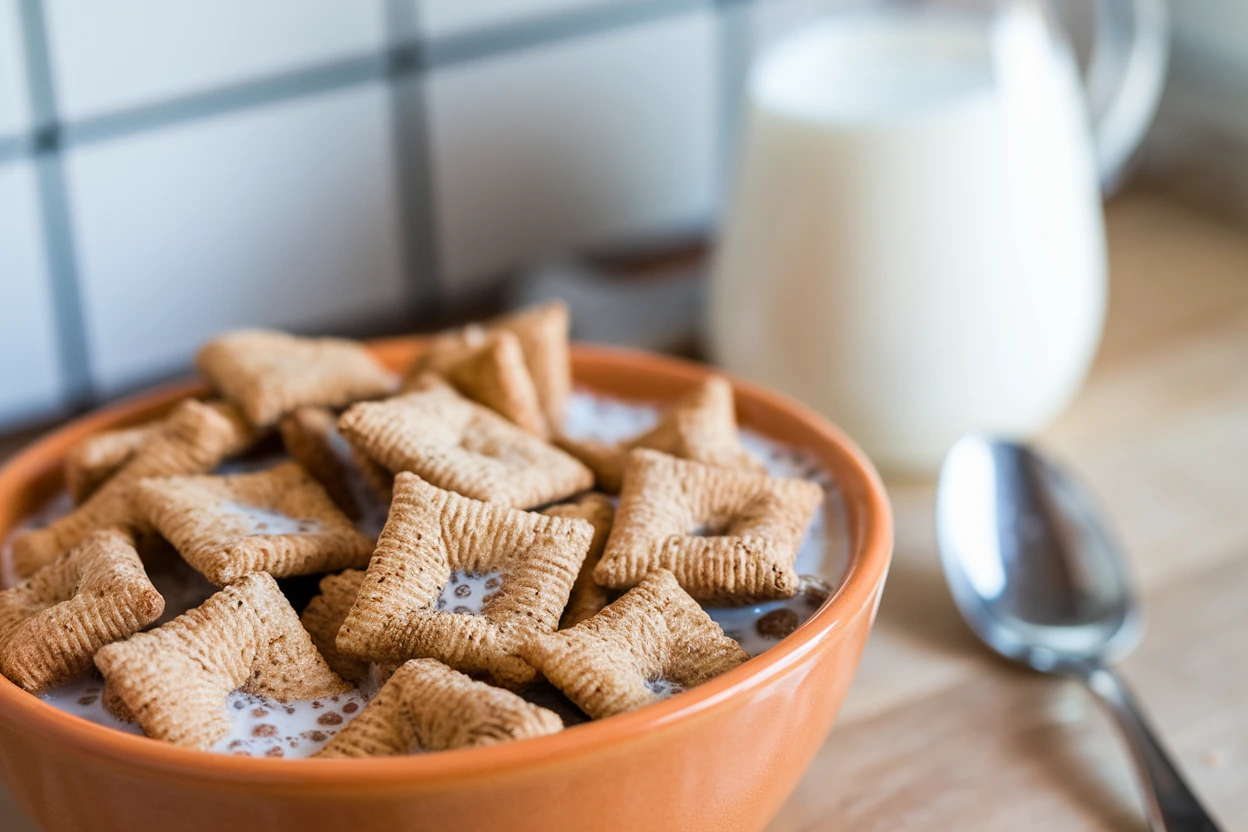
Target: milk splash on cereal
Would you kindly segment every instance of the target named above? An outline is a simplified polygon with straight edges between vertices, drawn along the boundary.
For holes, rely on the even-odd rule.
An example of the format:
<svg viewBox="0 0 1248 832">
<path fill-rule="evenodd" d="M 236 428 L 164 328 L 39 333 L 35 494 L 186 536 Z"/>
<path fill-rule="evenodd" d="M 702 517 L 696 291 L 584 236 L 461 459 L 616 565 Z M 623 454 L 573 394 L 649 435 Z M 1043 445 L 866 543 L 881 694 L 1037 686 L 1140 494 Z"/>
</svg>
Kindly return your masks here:
<svg viewBox="0 0 1248 832">
<path fill-rule="evenodd" d="M 709 615 L 752 656 L 762 653 L 810 617 L 839 583 L 848 559 L 849 546 L 843 500 L 832 478 L 809 453 L 744 429 L 740 439 L 773 476 L 806 478 L 823 486 L 826 496 L 814 517 L 797 557 L 797 572 L 804 577 L 796 598 L 736 608 L 708 608 Z M 235 690 L 228 700 L 232 731 L 211 749 L 217 753 L 294 758 L 307 757 L 317 752 L 364 708 L 377 686 L 370 684 L 349 693 L 306 702 L 283 703 Z M 620 401 L 577 390 L 568 401 L 565 431 L 571 438 L 616 441 L 642 433 L 657 422 L 660 406 Z M 102 682 L 95 673 L 41 695 L 53 707 L 100 725 L 136 734 L 141 732 L 137 725 L 117 719 L 104 707 Z M 192 570 L 173 563 L 153 566 L 151 578 L 167 601 L 162 623 L 200 604 L 216 589 Z M 440 609 L 478 614 L 501 580 L 498 572 L 477 574 L 455 573 L 437 602 Z M 265 524 L 267 533 L 300 533 L 299 520 L 239 506 L 256 524 Z M 62 494 L 13 533 L 42 525 L 73 508 L 67 496 Z M 8 541 L 0 551 L 0 579 L 6 587 L 14 584 Z M 681 692 L 664 679 L 652 681 L 652 690 L 665 696 Z M 259 466 L 265 468 L 282 460 L 272 456 Z M 240 463 L 232 462 L 229 470 L 238 470 Z"/>
</svg>

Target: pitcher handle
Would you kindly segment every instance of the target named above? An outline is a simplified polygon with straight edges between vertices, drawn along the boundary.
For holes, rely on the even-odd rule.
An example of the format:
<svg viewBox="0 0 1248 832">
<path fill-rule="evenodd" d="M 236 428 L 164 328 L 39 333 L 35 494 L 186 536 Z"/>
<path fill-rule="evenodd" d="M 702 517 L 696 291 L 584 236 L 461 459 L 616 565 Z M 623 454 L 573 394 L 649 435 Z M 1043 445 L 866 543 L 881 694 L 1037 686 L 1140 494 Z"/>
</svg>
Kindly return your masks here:
<svg viewBox="0 0 1248 832">
<path fill-rule="evenodd" d="M 1096 32 L 1088 75 L 1088 93 L 1098 172 L 1103 192 L 1109 193 L 1116 189 L 1155 115 L 1164 84 L 1169 56 L 1169 22 L 1167 0 L 1098 0 L 1095 6 Z"/>
</svg>

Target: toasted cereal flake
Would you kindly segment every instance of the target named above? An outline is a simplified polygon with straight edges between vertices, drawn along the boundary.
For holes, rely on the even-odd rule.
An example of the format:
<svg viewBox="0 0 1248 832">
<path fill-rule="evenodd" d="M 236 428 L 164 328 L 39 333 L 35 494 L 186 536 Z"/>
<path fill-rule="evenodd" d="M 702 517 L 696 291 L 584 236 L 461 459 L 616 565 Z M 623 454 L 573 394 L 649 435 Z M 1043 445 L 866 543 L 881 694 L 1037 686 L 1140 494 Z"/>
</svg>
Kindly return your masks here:
<svg viewBox="0 0 1248 832">
<path fill-rule="evenodd" d="M 563 723 L 555 713 L 530 703 L 513 693 L 479 682 L 432 659 L 410 660 L 399 668 L 367 707 L 316 756 L 323 758 L 379 757 L 484 746 L 555 733 L 563 729 Z"/>
<path fill-rule="evenodd" d="M 142 525 L 134 509 L 132 491 L 136 483 L 147 477 L 202 473 L 214 469 L 229 455 L 250 442 L 252 432 L 242 421 L 219 407 L 188 399 L 176 406 L 164 422 L 163 429 L 150 438 L 127 462 L 80 506 L 41 529 L 28 532 L 15 539 L 13 545 L 13 563 L 19 575 L 29 576 L 71 548 L 92 532 L 100 529 Z"/>
<path fill-rule="evenodd" d="M 393 664 L 380 668 L 367 661 L 360 660 L 344 653 L 337 648 L 336 641 L 340 629 L 355 602 L 366 573 L 358 569 L 350 569 L 321 579 L 319 586 L 320 593 L 311 600 L 301 615 L 301 621 L 319 651 L 333 670 L 345 679 L 358 684 L 370 685 L 380 677 L 388 677 L 395 668 Z"/>
<path fill-rule="evenodd" d="M 537 633 L 554 631 L 593 536 L 593 527 L 586 521 L 520 511 L 442 490 L 407 472 L 396 476 L 394 504 L 353 607 L 339 631 L 336 647 L 344 653 L 375 662 L 393 662 L 419 657 L 435 658 L 464 672 L 489 675 L 497 683 L 516 688 L 532 680 L 534 670 L 515 653 L 521 643 Z M 500 587 L 482 601 L 481 615 L 436 609 L 438 601 L 456 570 L 474 574 L 499 572 Z"/>
<path fill-rule="evenodd" d="M 262 330 L 240 330 L 223 335 L 211 341 L 198 352 L 196 362 L 200 371 L 226 399 L 238 405 L 253 424 L 260 426 L 274 425 L 285 415 L 303 406 L 343 407 L 356 401 L 383 396 L 393 392 L 397 386 L 397 379 L 373 359 L 367 348 L 357 342 L 331 338 L 304 338 L 279 332 Z"/>
<path fill-rule="evenodd" d="M 121 704 L 150 737 L 189 747 L 207 749 L 231 730 L 226 705 L 230 692 L 240 690 L 285 702 L 344 694 L 352 688 L 330 669 L 316 649 L 287 600 L 270 574 L 258 573 L 247 576 L 221 590 L 197 608 L 156 629 L 104 647 L 94 658 L 106 681 L 105 695 Z"/>
<path fill-rule="evenodd" d="M 139 483 L 135 492 L 137 506 L 146 520 L 178 550 L 185 560 L 220 587 L 250 573 L 267 572 L 279 578 L 367 565 L 373 545 L 333 503 L 323 489 L 297 463 L 289 462 L 256 473 L 148 479 Z"/>
<path fill-rule="evenodd" d="M 725 469 L 680 459 L 649 450 L 632 451 L 615 520 L 604 554 L 593 575 L 597 583 L 618 590 L 635 585 L 654 569 L 670 569 L 685 590 L 700 601 L 736 605 L 794 596 L 799 584 L 794 565 L 799 545 L 825 493 L 819 485 L 805 480 L 783 479 Z"/>
<path fill-rule="evenodd" d="M 129 534 L 116 529 L 92 533 L 71 551 L 39 570 L 27 581 L 0 594 L 0 673 L 33 694 L 71 681 L 91 668 L 93 656 L 100 647 L 127 637 L 159 619 L 165 602 L 150 582 Z"/>
<path fill-rule="evenodd" d="M 566 629 L 597 613 L 608 603 L 608 592 L 594 581 L 593 572 L 603 553 L 614 518 L 614 508 L 609 498 L 603 495 L 590 493 L 576 501 L 547 508 L 543 513 L 552 516 L 579 518 L 590 522 L 595 529 L 589 552 L 581 566 L 560 621 L 560 629 Z"/>
<path fill-rule="evenodd" d="M 680 586 L 672 572 L 658 569 L 599 613 L 569 629 L 542 634 L 527 642 L 522 654 L 555 686 L 591 717 L 602 718 L 632 710 L 705 682 L 748 660 L 747 655 Z"/>
<path fill-rule="evenodd" d="M 339 421 L 339 429 L 351 443 L 392 472 L 411 471 L 434 485 L 477 499 L 524 509 L 560 500 L 592 487 L 593 473 L 573 457 L 526 432 L 489 409 L 463 398 L 448 386 L 437 386 L 378 402 L 361 403 L 349 409 Z"/>
<path fill-rule="evenodd" d="M 543 438 L 549 437 L 550 428 L 517 336 L 507 331 L 497 331 L 480 342 L 461 335 L 443 336 L 435 341 L 429 350 L 417 360 L 409 372 L 405 390 L 412 391 L 424 388 L 423 375 L 432 372 L 444 378 L 464 396 L 494 410 L 528 432 Z"/>
<path fill-rule="evenodd" d="M 702 381 L 663 413 L 657 425 L 644 433 L 629 440 L 613 443 L 589 439 L 560 438 L 559 444 L 594 470 L 599 487 L 610 493 L 618 493 L 629 454 L 632 449 L 645 448 L 714 466 L 757 473 L 764 472 L 764 465 L 743 448 L 738 432 L 730 383 L 721 376 L 710 376 Z"/>
<path fill-rule="evenodd" d="M 280 434 L 287 453 L 322 485 L 338 507 L 366 533 L 375 538 L 384 522 L 390 499 L 392 477 L 385 471 L 381 477 L 375 476 L 377 466 L 352 447 L 337 431 L 337 415 L 328 408 L 304 407 L 283 418 L 280 424 Z"/>
</svg>

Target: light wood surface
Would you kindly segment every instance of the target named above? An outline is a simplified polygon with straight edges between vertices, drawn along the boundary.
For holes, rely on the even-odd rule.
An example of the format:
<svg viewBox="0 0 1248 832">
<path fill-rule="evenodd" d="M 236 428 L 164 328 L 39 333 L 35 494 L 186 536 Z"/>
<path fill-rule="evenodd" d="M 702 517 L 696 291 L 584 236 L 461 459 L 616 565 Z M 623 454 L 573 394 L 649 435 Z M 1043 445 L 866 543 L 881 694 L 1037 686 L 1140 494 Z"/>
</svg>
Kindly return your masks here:
<svg viewBox="0 0 1248 832">
<path fill-rule="evenodd" d="M 1169 746 L 1226 830 L 1248 828 L 1248 234 L 1150 195 L 1132 195 L 1110 206 L 1111 301 L 1104 341 L 1088 383 L 1068 412 L 1040 440 L 1075 468 L 1098 494 L 1122 538 L 1139 581 L 1147 627 L 1144 643 L 1122 666 Z M 875 630 L 838 725 L 770 832 L 832 832 L 836 830 L 1142 830 L 1145 822 L 1126 755 L 1105 715 L 1078 684 L 1043 678 L 998 662 L 978 645 L 957 616 L 939 573 L 934 535 L 932 483 L 891 482 L 898 527 L 897 550 Z"/>
<path fill-rule="evenodd" d="M 1089 382 L 1069 412 L 1041 438 L 1049 448 L 1072 464 L 1098 493 L 1121 535 L 1139 580 L 1148 630 L 1143 644 L 1123 666 L 1171 749 L 1227 830 L 1248 827 L 1248 234 L 1152 195 L 1134 193 L 1109 206 L 1112 298 L 1105 338 Z M 934 542 L 932 483 L 896 482 L 889 483 L 898 521 L 897 553 L 874 634 L 837 727 L 769 832 L 945 830 L 1141 830 L 1145 825 L 1126 757 L 1104 715 L 1078 685 L 1037 677 L 992 659 L 973 639 L 956 615 L 939 573 Z M 34 832 L 11 805 L 0 787 L 0 830 Z M 0 457 L 14 445 L 0 442 Z"/>
</svg>

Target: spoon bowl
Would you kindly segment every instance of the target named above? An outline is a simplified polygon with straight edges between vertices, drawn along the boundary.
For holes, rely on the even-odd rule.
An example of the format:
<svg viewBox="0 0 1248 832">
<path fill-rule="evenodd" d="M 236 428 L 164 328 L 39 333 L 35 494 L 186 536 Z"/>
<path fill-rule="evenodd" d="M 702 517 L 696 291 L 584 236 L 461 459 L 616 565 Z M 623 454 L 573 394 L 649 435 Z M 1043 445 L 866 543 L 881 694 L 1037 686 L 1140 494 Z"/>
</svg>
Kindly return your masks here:
<svg viewBox="0 0 1248 832">
<path fill-rule="evenodd" d="M 967 436 L 955 443 L 942 466 L 937 497 L 937 534 L 942 564 L 955 604 L 976 634 L 997 653 L 1041 671 L 1077 676 L 1104 701 L 1127 742 L 1142 785 L 1151 829 L 1157 832 L 1217 832 L 1217 826 L 1184 781 L 1148 725 L 1127 686 L 1107 663 L 1126 654 L 1138 643 L 1142 629 L 1125 562 L 1091 495 L 1055 464 L 1023 444 L 985 436 Z"/>
<path fill-rule="evenodd" d="M 1092 662 L 1122 659 L 1138 642 L 1142 631 L 1134 595 L 1119 548 L 1089 492 L 1060 468 L 1022 444 L 971 435 L 960 440 L 950 451 L 942 468 L 937 498 L 937 530 L 942 563 L 955 603 L 977 635 L 1000 654 L 1043 671 L 1062 670 Z"/>
</svg>

